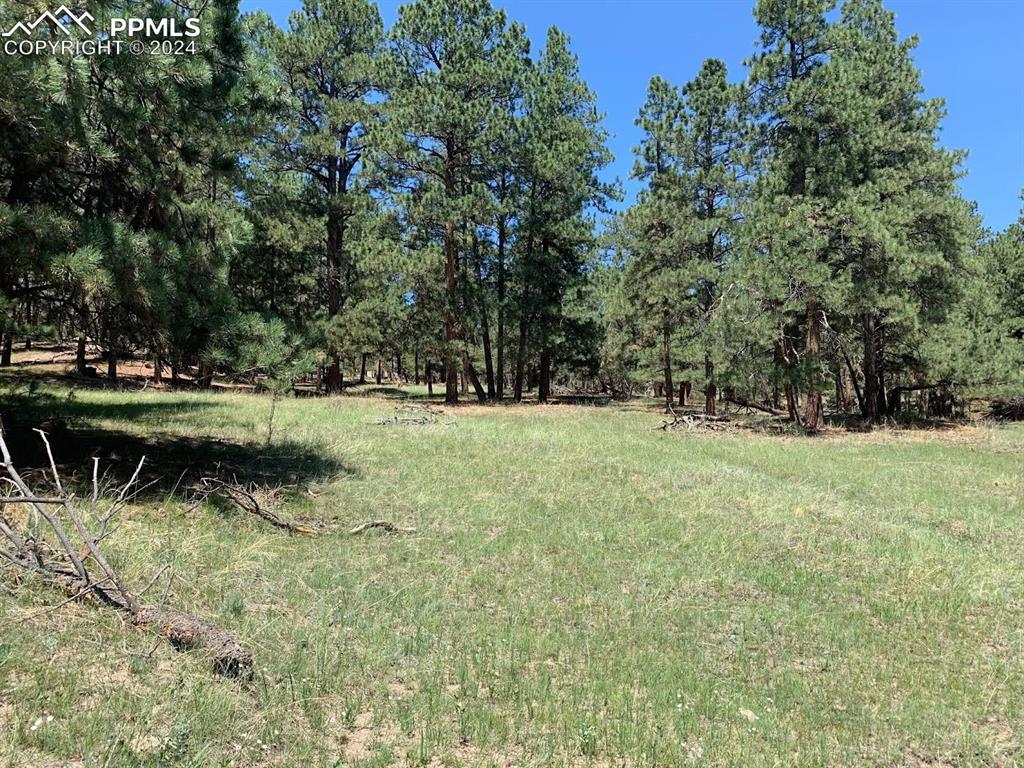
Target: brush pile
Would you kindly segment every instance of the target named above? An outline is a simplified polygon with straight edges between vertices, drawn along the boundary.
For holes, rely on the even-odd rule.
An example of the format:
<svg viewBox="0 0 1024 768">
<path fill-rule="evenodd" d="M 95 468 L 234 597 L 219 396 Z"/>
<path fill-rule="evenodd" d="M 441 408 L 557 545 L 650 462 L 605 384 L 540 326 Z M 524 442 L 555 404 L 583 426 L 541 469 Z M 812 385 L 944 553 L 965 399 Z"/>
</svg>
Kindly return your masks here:
<svg viewBox="0 0 1024 768">
<path fill-rule="evenodd" d="M 250 679 L 253 673 L 253 656 L 234 635 L 198 617 L 157 606 L 142 604 L 141 599 L 165 569 L 161 569 L 141 592 L 132 591 L 99 546 L 111 533 L 110 523 L 137 493 L 137 479 L 146 458 L 141 459 L 130 480 L 116 491 L 112 500 L 102 497 L 98 479 L 98 459 L 94 459 L 91 496 L 81 506 L 74 493 L 65 491 L 45 431 L 37 430 L 45 446 L 52 474 L 52 488 L 43 493 L 34 490 L 15 467 L 4 434 L 0 429 L 0 452 L 7 490 L 0 494 L 0 564 L 13 571 L 18 579 L 27 576 L 37 577 L 68 596 L 66 602 L 85 600 L 122 612 L 136 626 L 155 630 L 179 650 L 203 649 L 212 656 L 215 672 L 226 676 Z"/>
</svg>

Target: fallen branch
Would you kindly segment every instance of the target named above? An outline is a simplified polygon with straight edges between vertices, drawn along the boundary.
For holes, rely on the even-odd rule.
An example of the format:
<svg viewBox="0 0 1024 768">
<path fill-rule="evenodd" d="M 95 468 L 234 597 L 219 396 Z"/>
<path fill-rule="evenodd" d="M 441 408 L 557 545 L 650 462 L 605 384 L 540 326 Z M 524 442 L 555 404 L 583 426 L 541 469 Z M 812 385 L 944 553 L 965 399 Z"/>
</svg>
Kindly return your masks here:
<svg viewBox="0 0 1024 768">
<path fill-rule="evenodd" d="M 389 521 L 383 520 L 371 520 L 356 526 L 349 531 L 349 535 L 357 535 L 374 528 L 379 528 L 389 533 L 416 533 L 417 529 L 413 527 L 400 527 Z"/>
<path fill-rule="evenodd" d="M 672 417 L 672 420 L 662 420 L 661 424 L 653 429 L 666 431 L 684 427 L 689 431 L 697 427 L 708 429 L 718 429 L 717 423 L 730 422 L 729 417 L 725 416 L 700 413 L 678 415 L 673 408 L 669 407 L 669 412 Z"/>
<path fill-rule="evenodd" d="M 392 416 L 379 418 L 376 423 L 378 426 L 395 425 L 422 426 L 439 423 L 439 418 L 445 414 L 445 410 L 430 404 L 414 404 L 405 404 L 395 408 L 396 414 Z M 457 424 L 453 419 L 442 423 L 448 427 Z M 402 416 L 403 413 L 420 415 L 414 415 Z"/>
<path fill-rule="evenodd" d="M 215 672 L 229 676 L 251 678 L 253 671 L 253 656 L 233 635 L 197 617 L 140 603 L 139 594 L 131 591 L 100 550 L 99 544 L 111 520 L 138 491 L 133 489 L 142 462 L 105 512 L 101 513 L 97 472 L 93 472 L 93 488 L 89 506 L 90 518 L 99 528 L 98 533 L 91 530 L 73 495 L 64 491 L 46 433 L 39 431 L 49 459 L 56 496 L 52 497 L 34 492 L 14 466 L 2 429 L 0 429 L 0 453 L 9 484 L 17 495 L 5 496 L 0 506 L 0 557 L 19 570 L 36 575 L 71 598 L 47 610 L 56 610 L 71 601 L 87 599 L 127 614 L 136 626 L 154 628 L 177 649 L 203 648 L 212 654 Z M 4 515 L 5 507 L 11 504 L 28 505 L 31 513 L 21 526 Z"/>
<path fill-rule="evenodd" d="M 434 420 L 427 416 L 423 416 L 413 419 L 404 419 L 399 416 L 392 416 L 386 419 L 380 419 L 376 422 L 378 427 L 384 427 L 390 424 L 408 424 L 418 426 L 423 426 L 427 424 L 433 424 Z"/>
<path fill-rule="evenodd" d="M 985 414 L 985 418 L 999 421 L 1024 421 L 1024 396 L 1002 400 L 993 400 L 990 406 L 990 410 Z"/>
<path fill-rule="evenodd" d="M 728 402 L 738 406 L 760 411 L 775 416 L 788 416 L 787 412 L 770 406 L 753 402 L 741 397 L 733 396 L 724 399 Z"/>
<path fill-rule="evenodd" d="M 190 512 L 211 496 L 215 496 L 226 500 L 242 511 L 260 518 L 274 526 L 297 534 L 312 535 L 318 533 L 316 529 L 291 522 L 282 518 L 266 505 L 261 503 L 258 496 L 271 497 L 275 494 L 270 488 L 258 488 L 252 485 L 247 487 L 240 484 L 213 477 L 205 477 L 200 480 L 200 495 L 190 508 Z"/>
</svg>

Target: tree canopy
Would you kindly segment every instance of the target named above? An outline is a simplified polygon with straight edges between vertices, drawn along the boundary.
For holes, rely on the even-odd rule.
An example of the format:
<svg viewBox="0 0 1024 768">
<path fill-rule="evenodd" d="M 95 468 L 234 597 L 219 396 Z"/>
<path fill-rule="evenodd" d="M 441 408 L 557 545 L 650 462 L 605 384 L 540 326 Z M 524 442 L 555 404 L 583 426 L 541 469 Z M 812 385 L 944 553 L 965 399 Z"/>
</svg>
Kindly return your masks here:
<svg viewBox="0 0 1024 768">
<path fill-rule="evenodd" d="M 611 159 L 597 96 L 583 80 L 569 37 L 554 27 L 534 52 L 524 28 L 486 0 L 411 0 L 388 30 L 372 0 L 305 0 L 281 29 L 265 13 L 241 14 L 234 0 L 196 4 L 155 0 L 149 13 L 200 23 L 197 49 L 187 55 L 10 55 L 0 58 L 0 364 L 10 364 L 14 344 L 49 339 L 77 346 L 77 373 L 90 375 L 89 352 L 100 355 L 112 380 L 125 357 L 148 359 L 154 376 L 206 386 L 218 375 L 259 374 L 332 394 L 366 378 L 369 362 L 377 379 L 441 381 L 451 404 L 471 390 L 479 400 L 550 398 L 557 392 L 656 393 L 670 410 L 699 392 L 710 417 L 723 400 L 785 415 L 813 432 L 831 412 L 877 422 L 913 407 L 928 415 L 948 415 L 967 398 L 1021 392 L 1024 357 L 1024 219 L 1001 233 L 987 232 L 958 187 L 964 155 L 939 143 L 943 102 L 924 98 L 912 37 L 901 39 L 882 0 L 790 0 L 757 0 L 752 12 L 762 32 L 742 74 L 711 58 L 681 87 L 654 76 L 636 120 L 644 135 L 634 154 L 638 198 L 622 211 L 618 187 L 603 176 Z M 125 10 L 117 0 L 97 0 L 89 9 L 100 22 Z M 17 22 L 20 10 L 4 6 L 0 22 Z"/>
</svg>

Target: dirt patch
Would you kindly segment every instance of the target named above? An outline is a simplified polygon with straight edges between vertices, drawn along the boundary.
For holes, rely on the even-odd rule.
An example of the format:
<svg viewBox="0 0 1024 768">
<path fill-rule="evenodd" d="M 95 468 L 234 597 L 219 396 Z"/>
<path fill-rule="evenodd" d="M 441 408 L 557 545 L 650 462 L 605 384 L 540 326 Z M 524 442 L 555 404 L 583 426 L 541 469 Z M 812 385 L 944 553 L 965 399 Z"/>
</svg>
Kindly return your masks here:
<svg viewBox="0 0 1024 768">
<path fill-rule="evenodd" d="M 370 757 L 375 750 L 382 747 L 389 748 L 397 754 L 404 751 L 400 742 L 405 738 L 396 723 L 390 722 L 375 723 L 373 711 L 366 711 L 357 715 L 352 729 L 341 737 L 341 753 L 348 762 L 365 760 Z"/>
<path fill-rule="evenodd" d="M 989 717 L 986 721 L 975 726 L 977 730 L 989 745 L 991 764 L 1000 768 L 1004 766 L 1008 767 L 1015 764 L 1013 760 L 1022 746 L 1009 722 L 997 717 Z"/>
<path fill-rule="evenodd" d="M 404 700 L 412 697 L 416 690 L 401 679 L 397 679 L 388 684 L 388 689 L 389 699 L 396 700 Z"/>
<path fill-rule="evenodd" d="M 934 756 L 925 751 L 912 748 L 907 751 L 903 761 L 899 764 L 898 768 L 956 768 L 956 764 L 947 758 L 939 756 Z"/>
</svg>

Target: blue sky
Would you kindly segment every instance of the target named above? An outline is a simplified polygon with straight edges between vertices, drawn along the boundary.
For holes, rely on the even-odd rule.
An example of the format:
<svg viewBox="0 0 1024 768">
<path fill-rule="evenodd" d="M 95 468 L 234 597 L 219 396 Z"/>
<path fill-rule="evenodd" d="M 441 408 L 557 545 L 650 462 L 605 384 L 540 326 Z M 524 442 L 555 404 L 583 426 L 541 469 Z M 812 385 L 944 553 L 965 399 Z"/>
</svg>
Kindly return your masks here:
<svg viewBox="0 0 1024 768">
<path fill-rule="evenodd" d="M 1024 3 L 1014 0 L 887 0 L 902 35 L 917 34 L 921 40 L 915 56 L 922 73 L 927 96 L 945 98 L 948 112 L 940 138 L 947 147 L 968 149 L 967 175 L 961 184 L 965 197 L 977 202 L 987 226 L 1000 230 L 1016 219 L 1021 208 L 1020 193 L 1024 185 L 1024 69 L 1021 65 L 1024 35 Z M 733 80 L 744 77 L 742 61 L 752 53 L 758 32 L 752 16 L 753 0 L 491 0 L 524 25 L 536 48 L 542 44 L 548 27 L 554 24 L 570 36 L 583 76 L 596 93 L 616 160 L 605 175 L 626 181 L 627 204 L 637 189 L 628 179 L 639 134 L 633 122 L 650 78 L 656 73 L 679 85 L 692 78 L 705 58 L 718 57 L 727 62 Z M 242 10 L 264 9 L 283 25 L 289 12 L 301 5 L 301 0 L 242 0 Z M 395 20 L 400 1 L 384 0 L 378 3 L 387 26 Z"/>
</svg>

